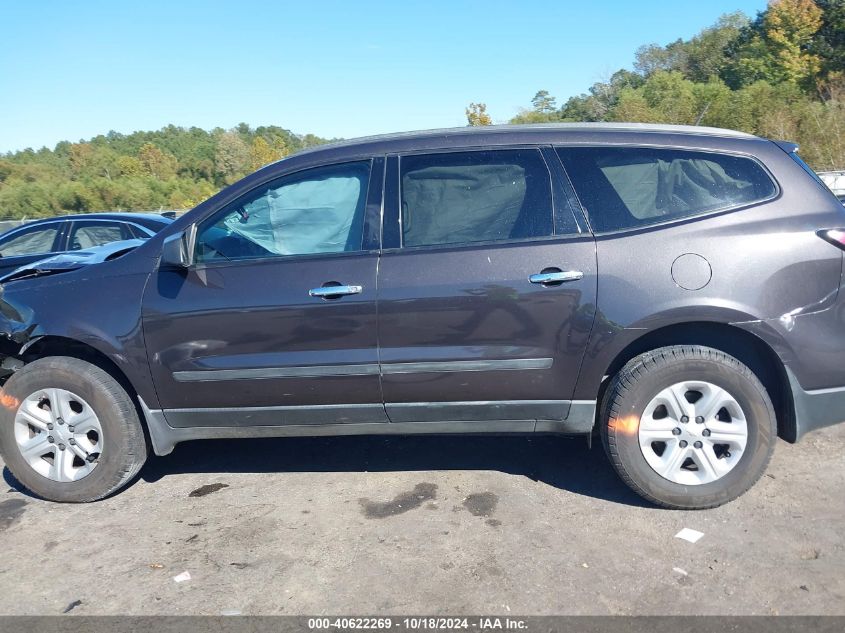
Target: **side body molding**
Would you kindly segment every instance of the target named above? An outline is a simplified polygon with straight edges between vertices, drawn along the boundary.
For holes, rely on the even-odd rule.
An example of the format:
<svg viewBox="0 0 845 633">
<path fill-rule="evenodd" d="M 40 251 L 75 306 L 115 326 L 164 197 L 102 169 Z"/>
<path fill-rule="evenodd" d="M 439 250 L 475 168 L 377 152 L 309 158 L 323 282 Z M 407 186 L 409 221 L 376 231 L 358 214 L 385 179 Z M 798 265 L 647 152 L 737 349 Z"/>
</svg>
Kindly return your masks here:
<svg viewBox="0 0 845 633">
<path fill-rule="evenodd" d="M 417 422 L 392 422 L 387 424 L 367 421 L 367 408 L 343 407 L 322 407 L 320 412 L 328 419 L 336 420 L 342 415 L 347 415 L 347 422 L 297 423 L 296 416 L 305 413 L 313 420 L 314 410 L 296 412 L 284 407 L 266 407 L 223 411 L 219 410 L 194 410 L 190 411 L 150 409 L 143 399 L 138 398 L 147 425 L 155 455 L 168 455 L 179 442 L 200 439 L 308 436 L 370 435 L 508 433 L 521 434 L 525 433 L 588 434 L 592 431 L 596 409 L 596 401 L 556 401 L 553 406 L 566 412 L 565 419 L 463 420 Z M 194 414 L 206 415 L 219 420 L 218 414 L 225 413 L 227 419 L 250 417 L 254 424 L 235 426 L 170 426 L 169 421 L 180 420 L 180 414 L 189 413 L 193 421 L 202 421 L 202 417 L 194 418 Z M 534 413 L 551 403 L 523 402 L 463 403 L 477 407 L 479 413 L 485 405 L 507 406 L 517 416 L 520 411 Z M 414 403 L 420 406 L 455 405 L 460 403 Z"/>
</svg>

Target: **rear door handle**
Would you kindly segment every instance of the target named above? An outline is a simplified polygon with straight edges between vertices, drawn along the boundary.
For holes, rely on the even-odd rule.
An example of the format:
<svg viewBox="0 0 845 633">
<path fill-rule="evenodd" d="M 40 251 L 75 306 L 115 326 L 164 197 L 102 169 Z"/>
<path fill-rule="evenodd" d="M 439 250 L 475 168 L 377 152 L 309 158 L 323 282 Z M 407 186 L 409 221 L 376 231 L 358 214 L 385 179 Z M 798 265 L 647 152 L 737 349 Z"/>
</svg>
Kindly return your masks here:
<svg viewBox="0 0 845 633">
<path fill-rule="evenodd" d="M 309 290 L 309 295 L 313 297 L 318 297 L 327 298 L 338 297 L 347 295 L 360 294 L 363 289 L 361 285 L 328 285 Z"/>
<path fill-rule="evenodd" d="M 557 284 L 565 282 L 574 281 L 582 279 L 584 275 L 582 271 L 568 270 L 570 271 L 557 271 L 543 272 L 530 275 L 528 279 L 531 283 L 538 284 Z"/>
</svg>

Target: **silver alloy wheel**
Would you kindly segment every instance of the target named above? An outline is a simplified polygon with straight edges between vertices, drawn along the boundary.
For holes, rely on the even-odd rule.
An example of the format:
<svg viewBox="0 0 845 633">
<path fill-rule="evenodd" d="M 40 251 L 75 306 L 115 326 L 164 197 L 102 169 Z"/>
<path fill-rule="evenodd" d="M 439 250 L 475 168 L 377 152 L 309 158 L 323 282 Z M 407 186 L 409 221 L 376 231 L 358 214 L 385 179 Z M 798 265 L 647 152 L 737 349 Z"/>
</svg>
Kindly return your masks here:
<svg viewBox="0 0 845 633">
<path fill-rule="evenodd" d="M 742 408 L 731 394 L 714 384 L 702 381 L 682 381 L 662 390 L 648 403 L 640 419 L 639 430 L 639 442 L 642 453 L 649 465 L 662 477 L 677 484 L 700 485 L 716 481 L 732 470 L 741 459 L 748 440 L 748 425 Z"/>
<path fill-rule="evenodd" d="M 96 467 L 102 452 L 104 438 L 100 421 L 91 406 L 79 396 L 63 389 L 53 388 L 36 391 L 20 403 L 15 419 L 14 431 L 18 448 L 25 461 L 39 474 L 53 481 L 62 482 L 76 481 L 88 475 Z"/>
</svg>

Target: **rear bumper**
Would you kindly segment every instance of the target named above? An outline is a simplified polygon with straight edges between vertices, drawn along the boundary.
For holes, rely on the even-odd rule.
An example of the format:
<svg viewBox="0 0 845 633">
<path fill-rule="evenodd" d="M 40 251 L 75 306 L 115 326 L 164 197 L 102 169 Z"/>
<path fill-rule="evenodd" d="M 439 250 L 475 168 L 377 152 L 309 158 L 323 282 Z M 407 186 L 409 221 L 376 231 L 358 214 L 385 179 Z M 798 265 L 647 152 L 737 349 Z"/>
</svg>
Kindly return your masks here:
<svg viewBox="0 0 845 633">
<path fill-rule="evenodd" d="M 827 388 L 807 391 L 803 389 L 792 370 L 787 365 L 786 372 L 789 382 L 794 407 L 795 425 L 795 438 L 785 438 L 790 441 L 796 441 L 808 432 L 840 423 L 845 421 L 845 387 Z"/>
</svg>

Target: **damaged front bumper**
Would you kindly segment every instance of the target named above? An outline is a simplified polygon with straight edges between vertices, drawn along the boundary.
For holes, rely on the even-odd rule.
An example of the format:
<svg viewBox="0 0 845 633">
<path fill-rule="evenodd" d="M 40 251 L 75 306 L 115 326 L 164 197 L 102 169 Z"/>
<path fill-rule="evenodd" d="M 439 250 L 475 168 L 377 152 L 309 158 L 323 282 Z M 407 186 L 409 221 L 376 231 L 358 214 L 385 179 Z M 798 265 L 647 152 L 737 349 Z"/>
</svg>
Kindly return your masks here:
<svg viewBox="0 0 845 633">
<path fill-rule="evenodd" d="M 43 337 L 37 334 L 37 324 L 33 323 L 31 310 L 20 308 L 5 298 L 4 285 L 0 284 L 0 382 L 4 381 L 13 373 L 24 366 L 23 356 L 29 347 Z"/>
</svg>

